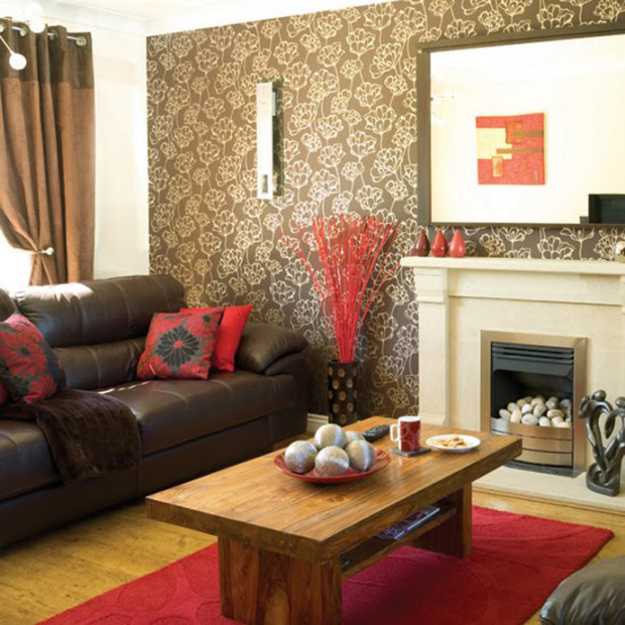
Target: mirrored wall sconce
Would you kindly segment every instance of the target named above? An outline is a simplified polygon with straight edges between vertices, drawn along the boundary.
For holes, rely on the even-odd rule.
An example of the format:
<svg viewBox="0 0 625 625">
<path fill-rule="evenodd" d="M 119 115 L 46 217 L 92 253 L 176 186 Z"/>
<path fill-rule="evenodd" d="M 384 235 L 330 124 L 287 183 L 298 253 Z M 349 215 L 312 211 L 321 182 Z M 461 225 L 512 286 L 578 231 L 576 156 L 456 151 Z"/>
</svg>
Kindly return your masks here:
<svg viewBox="0 0 625 625">
<path fill-rule="evenodd" d="M 277 91 L 273 82 L 261 82 L 256 85 L 257 119 L 257 199 L 272 200 L 277 193 L 278 180 L 277 169 Z"/>
</svg>

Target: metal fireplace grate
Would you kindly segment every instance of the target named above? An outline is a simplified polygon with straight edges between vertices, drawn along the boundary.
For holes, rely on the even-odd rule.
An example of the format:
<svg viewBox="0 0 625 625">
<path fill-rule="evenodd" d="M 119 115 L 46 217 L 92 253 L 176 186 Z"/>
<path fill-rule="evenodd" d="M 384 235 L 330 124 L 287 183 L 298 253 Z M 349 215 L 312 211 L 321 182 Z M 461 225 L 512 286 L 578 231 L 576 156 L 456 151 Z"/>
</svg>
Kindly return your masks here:
<svg viewBox="0 0 625 625">
<path fill-rule="evenodd" d="M 532 346 L 508 343 L 492 343 L 492 356 L 503 361 L 508 360 L 515 362 L 544 362 L 551 365 L 563 365 L 573 366 L 574 362 L 574 350 L 570 348 Z"/>
<path fill-rule="evenodd" d="M 492 371 L 505 370 L 523 373 L 533 376 L 547 376 L 552 379 L 557 378 L 573 380 L 575 361 L 574 349 L 568 348 L 546 347 L 505 343 L 493 343 L 491 353 Z"/>
<path fill-rule="evenodd" d="M 568 400 L 577 407 L 583 395 L 586 372 L 586 340 L 578 337 L 562 337 L 491 331 L 481 331 L 481 357 L 482 383 L 481 404 L 482 426 L 495 434 L 513 434 L 523 438 L 523 454 L 513 463 L 520 468 L 574 475 L 585 468 L 585 451 L 583 425 L 574 410 L 571 428 L 553 427 L 515 422 L 500 418 L 499 410 L 524 397 L 541 396 Z"/>
</svg>

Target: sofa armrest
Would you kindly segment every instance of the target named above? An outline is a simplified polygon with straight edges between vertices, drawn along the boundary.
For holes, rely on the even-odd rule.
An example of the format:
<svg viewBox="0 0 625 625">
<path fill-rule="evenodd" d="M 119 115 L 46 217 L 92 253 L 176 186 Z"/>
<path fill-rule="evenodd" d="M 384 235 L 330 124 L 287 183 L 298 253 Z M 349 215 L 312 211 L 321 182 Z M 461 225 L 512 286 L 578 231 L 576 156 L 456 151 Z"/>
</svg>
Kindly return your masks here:
<svg viewBox="0 0 625 625">
<path fill-rule="evenodd" d="M 292 331 L 271 324 L 250 322 L 246 325 L 236 357 L 237 367 L 257 373 L 264 373 L 276 361 L 290 354 L 302 352 L 307 348 L 308 344 L 304 337 Z"/>
<path fill-rule="evenodd" d="M 310 406 L 311 390 L 313 386 L 312 371 L 308 350 L 290 354 L 277 360 L 263 373 L 267 376 L 289 376 L 294 384 L 291 388 L 291 401 L 288 409 L 269 416 L 270 429 L 273 441 L 278 442 L 302 434 L 306 429 L 307 416 Z"/>
<path fill-rule="evenodd" d="M 0 321 L 3 321 L 17 311 L 17 309 L 13 300 L 7 291 L 0 289 Z"/>
</svg>

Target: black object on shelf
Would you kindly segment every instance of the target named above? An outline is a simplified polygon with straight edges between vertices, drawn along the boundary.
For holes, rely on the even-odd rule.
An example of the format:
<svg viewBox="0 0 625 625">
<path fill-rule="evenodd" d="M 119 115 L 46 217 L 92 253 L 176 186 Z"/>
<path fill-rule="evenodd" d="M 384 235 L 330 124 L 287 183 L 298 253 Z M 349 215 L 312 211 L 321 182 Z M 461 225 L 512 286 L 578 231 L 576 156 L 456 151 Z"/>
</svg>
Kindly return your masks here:
<svg viewBox="0 0 625 625">
<path fill-rule="evenodd" d="M 625 224 L 625 194 L 589 194 L 589 216 L 588 220 L 590 223 L 603 224 Z"/>
<path fill-rule="evenodd" d="M 365 440 L 371 443 L 389 434 L 390 426 L 388 425 L 378 425 L 380 426 L 375 426 L 363 432 L 363 436 Z"/>
<path fill-rule="evenodd" d="M 440 506 L 435 505 L 426 507 L 403 520 L 387 528 L 377 535 L 377 537 L 386 540 L 400 540 L 413 530 L 423 525 L 438 515 L 441 511 Z"/>
</svg>

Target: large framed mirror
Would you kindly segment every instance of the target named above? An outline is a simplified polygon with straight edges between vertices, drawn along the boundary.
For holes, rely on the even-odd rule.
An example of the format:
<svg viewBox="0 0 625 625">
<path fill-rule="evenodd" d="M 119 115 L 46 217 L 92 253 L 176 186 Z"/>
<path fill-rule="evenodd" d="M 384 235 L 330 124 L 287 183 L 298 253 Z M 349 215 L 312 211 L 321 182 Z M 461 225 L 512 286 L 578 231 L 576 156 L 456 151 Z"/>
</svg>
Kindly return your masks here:
<svg viewBox="0 0 625 625">
<path fill-rule="evenodd" d="M 459 225 L 527 224 L 537 226 L 587 225 L 625 222 L 625 25 L 611 25 L 573 29 L 562 32 L 512 35 L 458 42 L 438 42 L 421 47 L 418 54 L 419 196 L 420 224 Z"/>
</svg>

